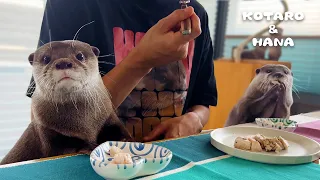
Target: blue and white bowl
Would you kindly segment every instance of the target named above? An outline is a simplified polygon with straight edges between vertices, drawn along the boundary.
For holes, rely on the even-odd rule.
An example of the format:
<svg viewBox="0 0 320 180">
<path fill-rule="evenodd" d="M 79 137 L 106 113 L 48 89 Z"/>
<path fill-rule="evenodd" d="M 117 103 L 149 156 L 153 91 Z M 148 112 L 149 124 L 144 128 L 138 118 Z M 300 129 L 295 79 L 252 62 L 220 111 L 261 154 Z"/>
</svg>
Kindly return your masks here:
<svg viewBox="0 0 320 180">
<path fill-rule="evenodd" d="M 92 167 L 97 174 L 106 179 L 129 179 L 142 176 L 149 175 L 157 173 L 166 167 L 170 162 L 172 158 L 172 153 L 169 149 L 153 144 L 148 144 L 136 142 L 126 142 L 108 141 L 95 148 L 92 152 L 90 156 L 90 162 Z M 132 158 L 133 164 L 114 164 L 110 162 L 114 159 L 110 155 L 110 149 L 112 146 L 116 146 L 121 149 L 123 153 L 129 153 Z"/>
<path fill-rule="evenodd" d="M 293 132 L 296 128 L 297 127 L 297 123 L 298 122 L 287 119 L 279 118 L 256 118 L 255 120 L 258 126 L 263 127 L 270 128 L 287 131 L 289 132 Z"/>
</svg>

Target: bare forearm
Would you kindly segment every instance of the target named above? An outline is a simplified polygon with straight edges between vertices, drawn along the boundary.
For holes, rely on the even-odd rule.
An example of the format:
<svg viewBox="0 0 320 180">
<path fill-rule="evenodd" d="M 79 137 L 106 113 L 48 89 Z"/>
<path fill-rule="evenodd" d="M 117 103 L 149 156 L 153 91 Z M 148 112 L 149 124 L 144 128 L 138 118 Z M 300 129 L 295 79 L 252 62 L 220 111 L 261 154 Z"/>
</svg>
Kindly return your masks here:
<svg viewBox="0 0 320 180">
<path fill-rule="evenodd" d="M 103 81 L 106 87 L 109 91 L 112 97 L 112 101 L 116 109 L 119 106 L 135 87 L 139 82 L 146 74 L 150 72 L 151 69 L 137 66 L 136 62 L 140 60 L 139 58 L 143 58 L 137 53 L 139 52 L 131 52 L 120 64 L 115 67 L 108 73 L 103 77 Z"/>
<path fill-rule="evenodd" d="M 202 127 L 198 127 L 202 129 L 206 124 L 208 122 L 209 116 L 209 112 L 210 112 L 208 107 L 201 105 L 196 105 L 194 106 L 188 110 L 189 115 L 190 114 L 193 114 L 196 120 L 200 121 L 202 125 Z"/>
<path fill-rule="evenodd" d="M 162 19 L 150 29 L 147 32 L 139 42 L 139 44 L 133 48 L 127 57 L 119 64 L 103 77 L 104 84 L 112 96 L 112 101 L 116 109 L 120 105 L 140 81 L 145 75 L 151 71 L 151 68 L 165 65 L 178 60 L 186 58 L 188 47 L 188 42 L 198 37 L 201 33 L 200 19 L 195 13 L 193 7 L 189 7 L 183 10 L 179 9 Z M 187 35 L 182 35 L 180 31 L 174 31 L 175 27 L 188 17 L 192 22 L 191 34 Z"/>
</svg>

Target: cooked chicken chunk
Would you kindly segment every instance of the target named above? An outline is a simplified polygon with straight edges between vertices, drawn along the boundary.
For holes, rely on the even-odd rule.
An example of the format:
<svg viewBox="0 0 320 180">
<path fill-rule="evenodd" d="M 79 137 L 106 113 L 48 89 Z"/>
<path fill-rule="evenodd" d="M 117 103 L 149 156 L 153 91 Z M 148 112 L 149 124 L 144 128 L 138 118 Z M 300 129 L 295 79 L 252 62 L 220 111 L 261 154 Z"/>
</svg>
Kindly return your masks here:
<svg viewBox="0 0 320 180">
<path fill-rule="evenodd" d="M 246 150 L 250 150 L 251 148 L 251 143 L 247 138 L 239 137 L 237 138 L 236 139 L 234 145 L 234 147 L 239 149 Z"/>
<path fill-rule="evenodd" d="M 288 142 L 286 140 L 279 136 L 280 137 L 276 137 L 268 138 L 260 134 L 256 134 L 256 135 L 244 137 L 237 137 L 234 144 L 234 147 L 240 149 L 245 150 L 249 150 L 255 152 L 260 152 L 264 150 L 267 152 L 271 152 L 273 151 L 277 153 L 278 153 L 283 150 L 287 150 L 289 146 Z"/>
<path fill-rule="evenodd" d="M 251 143 L 251 151 L 257 152 L 261 152 L 262 150 L 262 148 L 259 142 L 252 138 L 248 138 L 248 139 Z"/>
</svg>

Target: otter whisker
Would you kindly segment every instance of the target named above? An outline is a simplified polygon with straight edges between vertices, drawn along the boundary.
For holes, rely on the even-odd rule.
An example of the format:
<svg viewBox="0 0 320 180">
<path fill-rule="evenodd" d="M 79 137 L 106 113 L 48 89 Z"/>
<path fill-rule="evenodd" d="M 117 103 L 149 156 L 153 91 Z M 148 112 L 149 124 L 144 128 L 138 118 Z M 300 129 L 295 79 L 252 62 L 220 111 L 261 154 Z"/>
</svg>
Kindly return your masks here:
<svg viewBox="0 0 320 180">
<path fill-rule="evenodd" d="M 51 42 L 52 41 L 51 36 L 51 30 L 49 28 L 49 39 L 50 43 L 49 44 L 51 49 L 52 49 Z"/>
<path fill-rule="evenodd" d="M 137 103 L 139 100 L 138 101 L 134 101 L 132 97 L 128 96 L 126 97 L 129 98 L 133 104 L 133 107 L 137 106 L 138 108 L 139 106 L 139 104 Z"/>
<path fill-rule="evenodd" d="M 261 83 L 258 88 L 259 89 L 263 89 L 261 90 L 266 91 L 268 87 L 269 83 L 269 82 L 270 81 L 266 80 L 262 82 Z"/>
<path fill-rule="evenodd" d="M 108 89 L 104 86 L 102 87 L 101 88 L 105 88 L 100 90 L 103 91 L 105 93 L 103 94 L 107 94 L 105 95 L 110 99 L 110 103 L 112 107 L 113 111 L 116 111 L 117 107 L 116 109 L 115 107 L 111 100 L 112 98 L 112 96 Z M 100 89 L 100 86 L 99 88 Z"/>
<path fill-rule="evenodd" d="M 295 87 L 297 86 L 293 84 L 292 87 L 298 91 L 297 87 Z"/>
<path fill-rule="evenodd" d="M 90 84 L 90 86 L 87 90 L 89 96 L 87 97 L 90 98 L 90 99 L 92 103 L 89 104 L 92 104 L 93 107 L 89 107 L 94 109 L 97 108 L 101 114 L 101 110 L 99 106 L 95 107 L 97 103 L 96 102 L 97 97 L 94 96 L 91 91 L 92 91 L 92 87 Z M 95 111 L 95 118 L 97 118 L 97 111 Z"/>
<path fill-rule="evenodd" d="M 304 90 L 309 90 L 301 86 L 295 84 L 294 86 Z"/>
<path fill-rule="evenodd" d="M 293 84 L 292 89 L 296 94 L 298 96 L 299 91 Z M 299 99 L 300 99 L 300 98 L 299 97 Z"/>
<path fill-rule="evenodd" d="M 109 115 L 109 112 L 106 106 L 104 101 L 102 100 L 105 98 L 99 97 L 101 98 L 97 98 L 102 104 L 102 105 L 104 109 L 104 111 L 107 111 Z M 100 94 L 98 93 L 99 89 L 98 89 L 94 87 L 93 86 L 93 90 L 97 93 L 95 94 Z M 101 91 L 103 95 L 107 95 L 102 91 Z"/>
<path fill-rule="evenodd" d="M 98 61 L 99 64 L 106 64 L 111 65 L 115 65 L 117 64 L 113 63 L 102 61 Z"/>
<path fill-rule="evenodd" d="M 74 47 L 74 41 L 76 38 L 81 29 L 90 24 L 94 22 L 95 21 L 92 21 L 80 27 L 74 36 L 72 44 L 72 47 Z"/>
<path fill-rule="evenodd" d="M 296 91 L 297 90 L 292 89 L 292 90 L 296 95 L 300 100 L 300 97 Z"/>
<path fill-rule="evenodd" d="M 85 107 L 85 119 L 87 119 L 88 113 L 87 103 L 90 103 L 88 102 L 87 93 L 88 95 L 87 91 L 82 92 L 84 93 L 84 97 L 85 99 L 84 103 Z"/>
<path fill-rule="evenodd" d="M 152 99 L 151 98 L 147 98 L 145 102 L 144 100 L 144 104 L 146 104 L 147 105 L 143 111 L 142 115 L 145 116 L 145 115 L 153 110 L 165 108 L 163 104 L 160 102 L 162 104 L 157 103 L 153 103 Z M 165 100 L 167 96 L 169 96 L 167 93 L 164 97 Z"/>
<path fill-rule="evenodd" d="M 40 84 L 44 84 L 42 83 L 47 81 L 45 81 L 46 79 L 46 77 L 44 75 L 42 76 L 38 79 L 38 83 Z M 35 85 L 35 80 L 34 83 Z M 45 83 L 45 84 L 46 84 L 47 83 Z"/>
<path fill-rule="evenodd" d="M 90 112 L 91 107 L 88 107 L 89 103 L 90 105 L 89 95 L 87 91 L 84 91 L 85 97 L 84 95 L 85 99 L 85 105 L 86 113 L 85 113 L 87 118 L 87 116 L 89 116 L 88 112 Z"/>
<path fill-rule="evenodd" d="M 109 75 L 105 75 L 107 74 L 103 71 L 100 71 L 101 74 L 103 74 L 103 78 L 106 77 L 107 78 L 115 84 L 118 83 L 111 78 L 107 76 Z"/>
<path fill-rule="evenodd" d="M 96 93 L 92 93 L 90 90 L 89 92 L 91 95 L 92 99 L 95 105 L 96 103 L 99 99 L 99 97 L 97 97 Z M 102 112 L 101 108 L 97 105 L 97 109 L 98 107 L 100 114 Z M 93 89 L 91 90 L 95 90 L 94 89 L 92 86 Z"/>
<path fill-rule="evenodd" d="M 115 56 L 114 53 L 113 53 L 106 55 L 101 55 L 97 57 L 104 57 Z"/>
<path fill-rule="evenodd" d="M 29 84 L 28 88 L 32 88 L 30 87 L 33 86 L 36 82 L 36 80 L 33 80 L 32 84 L 31 82 L 30 85 Z M 38 77 L 40 79 L 46 76 L 46 74 L 43 74 Z"/>
<path fill-rule="evenodd" d="M 291 77 L 296 81 L 302 81 L 294 77 Z"/>
<path fill-rule="evenodd" d="M 40 39 L 39 40 L 44 46 L 45 43 Z"/>
<path fill-rule="evenodd" d="M 107 111 L 109 112 L 107 113 L 111 113 L 113 109 L 114 112 L 116 109 L 114 105 L 111 100 L 112 99 L 112 96 L 106 87 L 100 87 L 99 85 L 98 90 L 100 90 L 100 92 L 104 93 L 102 94 L 106 96 L 106 99 L 110 100 L 108 103 L 111 104 L 112 108 L 111 106 L 112 110 L 109 111 L 111 112 Z M 103 88 L 105 89 L 102 89 Z"/>
</svg>

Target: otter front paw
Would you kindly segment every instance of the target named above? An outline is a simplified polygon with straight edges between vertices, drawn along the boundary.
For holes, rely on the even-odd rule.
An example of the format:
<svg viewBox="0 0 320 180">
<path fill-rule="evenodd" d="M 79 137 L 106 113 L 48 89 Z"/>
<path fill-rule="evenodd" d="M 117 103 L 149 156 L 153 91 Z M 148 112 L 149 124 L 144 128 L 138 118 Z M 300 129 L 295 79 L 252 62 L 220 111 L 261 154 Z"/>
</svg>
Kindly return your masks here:
<svg viewBox="0 0 320 180">
<path fill-rule="evenodd" d="M 281 89 L 281 85 L 277 85 L 279 84 L 275 85 L 265 94 L 265 98 L 267 98 L 271 101 L 274 101 L 278 99 Z"/>
<path fill-rule="evenodd" d="M 286 87 L 282 82 L 279 86 L 279 90 L 277 94 L 278 95 L 276 100 L 278 103 L 278 101 L 282 102 L 283 101 L 285 97 Z"/>
</svg>

